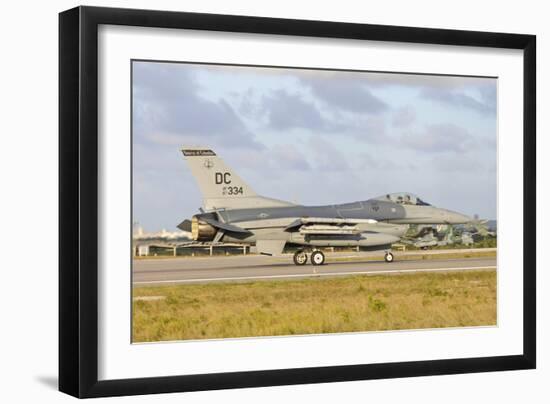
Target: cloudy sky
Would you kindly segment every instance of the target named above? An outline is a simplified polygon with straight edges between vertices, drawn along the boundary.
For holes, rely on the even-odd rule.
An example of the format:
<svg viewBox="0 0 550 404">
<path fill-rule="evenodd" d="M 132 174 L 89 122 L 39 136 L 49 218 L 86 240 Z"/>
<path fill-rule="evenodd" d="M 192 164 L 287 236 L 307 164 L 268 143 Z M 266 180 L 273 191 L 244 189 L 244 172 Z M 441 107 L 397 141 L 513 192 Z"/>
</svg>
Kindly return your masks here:
<svg viewBox="0 0 550 404">
<path fill-rule="evenodd" d="M 173 230 L 178 223 L 196 213 L 201 205 L 201 196 L 179 149 L 185 145 L 209 146 L 259 194 L 302 204 L 318 205 L 364 200 L 387 193 L 404 191 L 416 194 L 433 205 L 491 219 L 496 217 L 496 80 L 487 78 L 449 77 L 422 75 L 203 65 L 176 63 L 133 62 L 133 219 L 148 231 Z"/>
</svg>

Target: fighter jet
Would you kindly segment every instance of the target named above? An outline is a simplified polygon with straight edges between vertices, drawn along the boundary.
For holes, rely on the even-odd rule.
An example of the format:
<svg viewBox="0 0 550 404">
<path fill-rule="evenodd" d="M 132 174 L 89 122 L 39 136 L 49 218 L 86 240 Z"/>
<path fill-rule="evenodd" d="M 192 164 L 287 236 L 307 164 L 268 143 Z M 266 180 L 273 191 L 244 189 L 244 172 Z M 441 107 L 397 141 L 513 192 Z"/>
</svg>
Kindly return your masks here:
<svg viewBox="0 0 550 404">
<path fill-rule="evenodd" d="M 204 242 L 221 243 L 225 242 L 255 244 L 258 253 L 268 255 L 280 255 L 287 243 L 301 246 L 293 255 L 295 265 L 305 265 L 309 259 L 313 265 L 325 264 L 325 256 L 319 247 L 364 247 L 385 251 L 385 262 L 391 262 L 395 259 L 391 251 L 391 245 L 399 241 L 406 231 L 409 224 L 455 224 L 468 222 L 470 218 L 459 213 L 435 207 L 411 193 L 392 193 L 367 200 L 341 204 L 318 206 L 306 206 L 258 195 L 232 170 L 211 149 L 202 147 L 185 147 L 181 150 L 202 193 L 203 205 L 198 214 L 177 226 L 184 231 L 191 231 L 193 240 Z"/>
</svg>

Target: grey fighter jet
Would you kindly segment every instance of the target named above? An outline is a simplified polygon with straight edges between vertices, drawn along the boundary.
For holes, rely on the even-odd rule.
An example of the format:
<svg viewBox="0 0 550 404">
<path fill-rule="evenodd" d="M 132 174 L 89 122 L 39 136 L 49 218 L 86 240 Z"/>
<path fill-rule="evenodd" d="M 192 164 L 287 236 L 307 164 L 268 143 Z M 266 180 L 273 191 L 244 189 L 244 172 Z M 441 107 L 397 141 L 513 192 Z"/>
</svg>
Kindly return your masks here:
<svg viewBox="0 0 550 404">
<path fill-rule="evenodd" d="M 203 206 L 200 212 L 177 226 L 181 229 L 192 232 L 192 238 L 197 241 L 218 243 L 223 242 L 255 244 L 257 252 L 266 255 L 280 255 L 287 243 L 302 246 L 293 256 L 295 265 L 305 265 L 309 258 L 313 265 L 323 265 L 326 257 L 318 247 L 364 247 L 386 251 L 385 260 L 390 263 L 394 258 L 390 250 L 392 244 L 398 242 L 406 231 L 409 224 L 452 224 L 465 223 L 470 220 L 467 216 L 448 210 L 437 208 L 410 193 L 389 194 L 367 200 L 335 205 L 315 206 L 305 206 L 258 195 L 210 149 L 199 147 L 186 147 L 181 150 L 203 195 Z"/>
</svg>

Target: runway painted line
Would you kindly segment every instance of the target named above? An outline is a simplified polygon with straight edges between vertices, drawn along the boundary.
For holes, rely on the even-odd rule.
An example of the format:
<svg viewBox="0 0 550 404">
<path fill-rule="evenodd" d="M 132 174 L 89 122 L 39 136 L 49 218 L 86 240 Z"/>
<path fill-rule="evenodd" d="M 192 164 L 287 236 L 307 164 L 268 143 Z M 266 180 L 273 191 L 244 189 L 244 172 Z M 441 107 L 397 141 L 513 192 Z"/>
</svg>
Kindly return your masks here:
<svg viewBox="0 0 550 404">
<path fill-rule="evenodd" d="M 314 272 L 299 274 L 275 275 L 252 276 L 236 277 L 220 277 L 212 278 L 192 279 L 170 280 L 148 281 L 141 281 L 133 282 L 134 285 L 145 284 L 185 283 L 193 283 L 217 281 L 259 280 L 274 279 L 302 278 L 307 277 L 328 277 L 354 275 L 383 274 L 394 274 L 405 273 L 428 272 L 451 271 L 471 270 L 490 269 L 496 269 L 496 266 L 482 266 L 478 267 L 466 267 L 444 268 L 414 269 L 390 270 L 357 271 L 343 272 L 314 273 Z"/>
</svg>

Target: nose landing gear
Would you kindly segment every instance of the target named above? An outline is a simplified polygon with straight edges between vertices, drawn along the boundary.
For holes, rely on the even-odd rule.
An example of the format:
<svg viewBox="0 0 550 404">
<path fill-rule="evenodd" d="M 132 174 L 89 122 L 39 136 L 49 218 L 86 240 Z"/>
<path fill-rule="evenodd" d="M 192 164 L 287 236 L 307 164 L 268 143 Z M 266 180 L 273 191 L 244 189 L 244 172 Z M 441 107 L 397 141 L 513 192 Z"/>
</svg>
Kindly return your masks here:
<svg viewBox="0 0 550 404">
<path fill-rule="evenodd" d="M 386 252 L 385 256 L 384 257 L 385 261 L 389 263 L 392 262 L 393 262 L 394 258 L 393 254 L 390 252 Z"/>
</svg>

